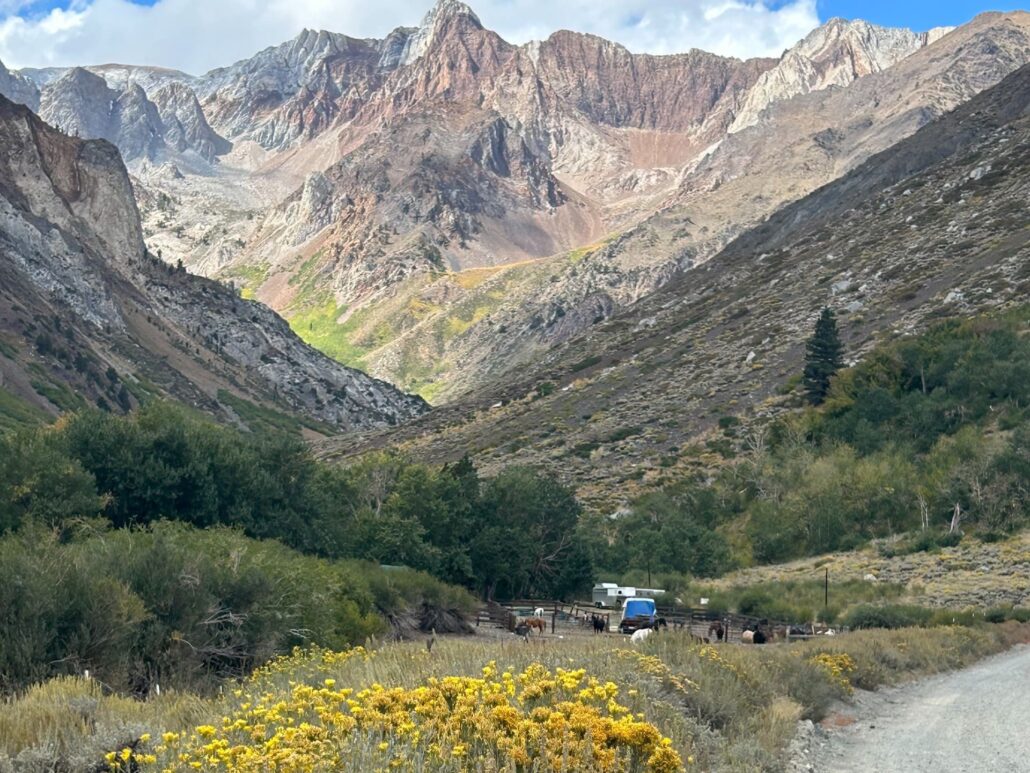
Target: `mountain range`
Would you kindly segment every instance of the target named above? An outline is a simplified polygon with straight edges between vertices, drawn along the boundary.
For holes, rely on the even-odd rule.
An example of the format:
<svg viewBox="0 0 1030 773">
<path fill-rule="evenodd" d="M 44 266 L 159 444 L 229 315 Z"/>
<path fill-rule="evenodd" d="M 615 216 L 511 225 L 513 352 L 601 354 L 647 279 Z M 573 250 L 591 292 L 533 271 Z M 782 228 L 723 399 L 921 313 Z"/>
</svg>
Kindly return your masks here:
<svg viewBox="0 0 1030 773">
<path fill-rule="evenodd" d="M 782 209 L 733 241 L 715 257 L 583 334 L 553 349 L 527 369 L 387 433 L 371 434 L 361 442 L 330 440 L 320 444 L 326 458 L 346 457 L 388 445 L 417 458 L 448 461 L 470 453 L 488 472 L 516 463 L 559 469 L 592 508 L 611 513 L 642 491 L 721 466 L 728 458 L 760 448 L 767 420 L 797 407 L 805 341 L 823 307 L 837 310 L 848 362 L 855 363 L 880 342 L 922 331 L 936 319 L 974 315 L 1026 303 L 1030 295 L 1030 64 L 827 186 Z M 733 425 L 733 441 L 721 430 Z"/>
<path fill-rule="evenodd" d="M 1020 180 L 1017 142 L 981 145 L 1004 130 L 1019 138 L 1024 124 L 1001 103 L 1020 97 L 1030 52 L 1030 13 L 986 13 L 959 27 L 916 32 L 833 18 L 778 57 L 738 60 L 696 50 L 669 56 L 641 55 L 595 36 L 566 31 L 521 46 L 504 41 L 460 1 L 440 0 L 417 28 L 399 28 L 379 40 L 311 30 L 247 59 L 202 75 L 124 64 L 0 71 L 2 107 L 6 147 L 0 186 L 4 207 L 0 332 L 3 387 L 49 414 L 89 402 L 126 410 L 151 393 L 169 395 L 237 424 L 295 422 L 312 434 L 381 430 L 417 418 L 431 401 L 438 409 L 399 430 L 325 443 L 327 456 L 393 443 L 438 459 L 474 451 L 487 463 L 565 460 L 582 493 L 599 500 L 612 481 L 631 487 L 698 460 L 684 449 L 721 414 L 761 412 L 797 366 L 801 341 L 819 307 L 828 303 L 845 313 L 854 357 L 885 331 L 914 330 L 944 308 L 972 310 L 1005 302 L 1024 284 L 1018 235 Z M 975 250 L 1000 240 L 987 264 Z"/>
<path fill-rule="evenodd" d="M 27 104 L 68 133 L 115 142 L 130 168 L 149 249 L 171 263 L 181 260 L 191 272 L 230 281 L 287 318 L 299 335 L 341 361 L 442 404 L 505 376 L 707 260 L 750 226 L 851 169 L 1007 75 L 1030 59 L 1030 15 L 986 14 L 959 28 L 914 32 L 833 18 L 776 59 L 737 60 L 697 51 L 668 56 L 637 55 L 595 36 L 561 30 L 543 41 L 514 46 L 483 26 L 473 10 L 456 0 L 440 0 L 417 28 L 399 28 L 378 41 L 312 30 L 248 59 L 197 77 L 166 69 L 117 65 L 0 73 L 0 91 Z"/>
</svg>

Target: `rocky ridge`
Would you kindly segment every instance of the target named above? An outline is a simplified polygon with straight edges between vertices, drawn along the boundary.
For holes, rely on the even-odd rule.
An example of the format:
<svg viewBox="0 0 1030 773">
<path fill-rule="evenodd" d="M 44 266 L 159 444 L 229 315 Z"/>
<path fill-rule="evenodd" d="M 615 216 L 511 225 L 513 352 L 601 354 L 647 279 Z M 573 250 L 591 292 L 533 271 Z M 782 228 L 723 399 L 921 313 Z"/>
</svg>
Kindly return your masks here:
<svg viewBox="0 0 1030 773">
<path fill-rule="evenodd" d="M 846 87 L 862 76 L 888 69 L 921 48 L 934 42 L 949 32 L 950 28 L 940 28 L 921 34 L 906 29 L 886 28 L 859 20 L 851 21 L 834 17 L 785 53 L 776 66 L 761 75 L 728 131 L 734 133 L 759 123 L 762 111 L 771 105 L 798 95 L 833 87 Z"/>
<path fill-rule="evenodd" d="M 275 313 L 259 304 L 242 300 L 226 286 L 168 267 L 146 251 L 128 174 L 114 146 L 104 141 L 83 141 L 57 132 L 25 108 L 0 97 L 0 297 L 0 384 L 6 393 L 49 414 L 93 404 L 112 410 L 126 410 L 148 396 L 169 396 L 229 421 L 253 427 L 265 422 L 325 432 L 372 428 L 405 421 L 426 409 L 422 401 L 332 361 L 299 340 Z"/>
<path fill-rule="evenodd" d="M 116 145 L 128 162 L 139 160 L 161 161 L 170 153 L 179 154 L 192 150 L 208 162 L 229 151 L 231 145 L 215 133 L 208 124 L 194 92 L 185 84 L 169 82 L 155 91 L 153 101 L 139 83 L 129 80 L 121 91 L 113 90 L 102 76 L 83 68 L 72 68 L 43 87 L 40 93 L 38 111 L 42 118 L 72 135 L 90 139 L 105 139 Z"/>
</svg>

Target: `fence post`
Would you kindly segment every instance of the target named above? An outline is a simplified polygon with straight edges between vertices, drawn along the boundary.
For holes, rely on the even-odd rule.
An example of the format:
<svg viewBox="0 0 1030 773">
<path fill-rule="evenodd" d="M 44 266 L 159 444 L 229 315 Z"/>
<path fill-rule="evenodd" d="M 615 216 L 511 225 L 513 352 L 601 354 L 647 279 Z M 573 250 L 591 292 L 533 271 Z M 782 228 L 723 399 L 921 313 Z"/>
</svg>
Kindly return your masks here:
<svg viewBox="0 0 1030 773">
<path fill-rule="evenodd" d="M 553 635 L 556 631 L 556 623 L 558 612 L 558 602 L 554 602 L 552 613 L 551 628 L 551 632 Z"/>
</svg>

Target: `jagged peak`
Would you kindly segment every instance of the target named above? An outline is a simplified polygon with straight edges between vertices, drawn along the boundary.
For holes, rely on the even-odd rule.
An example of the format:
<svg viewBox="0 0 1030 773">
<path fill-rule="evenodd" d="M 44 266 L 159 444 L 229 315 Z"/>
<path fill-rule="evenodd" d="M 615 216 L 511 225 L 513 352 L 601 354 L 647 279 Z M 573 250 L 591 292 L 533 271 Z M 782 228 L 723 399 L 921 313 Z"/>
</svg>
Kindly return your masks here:
<svg viewBox="0 0 1030 773">
<path fill-rule="evenodd" d="M 100 82 L 107 86 L 106 80 L 95 73 L 84 67 L 76 66 L 69 69 L 61 75 L 57 82 L 76 82 L 76 81 L 93 83 Z"/>
<path fill-rule="evenodd" d="M 883 27 L 860 19 L 851 20 L 835 16 L 813 30 L 795 45 L 786 51 L 773 69 L 763 74 L 748 95 L 729 130 L 731 134 L 758 123 L 761 112 L 773 103 L 815 90 L 836 86 L 845 86 L 858 78 L 893 66 L 933 40 L 928 33 L 920 34 L 906 28 Z"/>
<path fill-rule="evenodd" d="M 122 90 L 120 96 L 123 97 L 129 97 L 135 100 L 143 102 L 150 101 L 143 87 L 138 83 L 134 81 L 130 81 Z"/>
<path fill-rule="evenodd" d="M 439 0 L 436 4 L 426 15 L 423 19 L 421 27 L 426 28 L 451 19 L 461 18 L 472 22 L 476 26 L 482 29 L 482 24 L 479 18 L 469 6 L 460 0 Z"/>
<path fill-rule="evenodd" d="M 424 18 L 419 28 L 407 38 L 404 49 L 399 58 L 399 64 L 404 65 L 410 64 L 425 55 L 442 36 L 464 29 L 479 31 L 484 29 L 480 20 L 470 7 L 459 0 L 439 0 Z"/>
</svg>

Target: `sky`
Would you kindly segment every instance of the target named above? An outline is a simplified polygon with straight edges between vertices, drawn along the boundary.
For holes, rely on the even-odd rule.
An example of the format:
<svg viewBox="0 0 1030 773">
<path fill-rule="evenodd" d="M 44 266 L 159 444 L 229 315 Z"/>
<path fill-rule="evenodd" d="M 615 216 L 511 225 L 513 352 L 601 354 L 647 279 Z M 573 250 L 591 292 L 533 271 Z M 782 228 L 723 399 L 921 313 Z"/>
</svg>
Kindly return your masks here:
<svg viewBox="0 0 1030 773">
<path fill-rule="evenodd" d="M 302 28 L 325 29 L 358 37 L 382 37 L 396 26 L 415 26 L 435 0 L 157 0 L 0 0 L 0 60 L 10 68 L 116 63 L 174 67 L 196 75 L 232 63 L 295 36 Z M 697 48 L 737 57 L 778 56 L 822 22 L 836 15 L 921 30 L 964 23 L 981 11 L 1024 9 L 1030 0 L 710 0 L 468 0 L 485 25 L 515 44 L 546 37 L 558 28 L 589 32 L 620 42 L 635 52 L 672 53 Z"/>
</svg>

